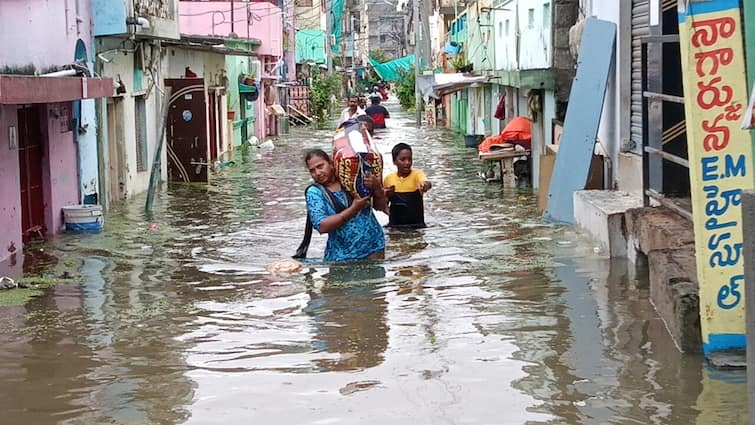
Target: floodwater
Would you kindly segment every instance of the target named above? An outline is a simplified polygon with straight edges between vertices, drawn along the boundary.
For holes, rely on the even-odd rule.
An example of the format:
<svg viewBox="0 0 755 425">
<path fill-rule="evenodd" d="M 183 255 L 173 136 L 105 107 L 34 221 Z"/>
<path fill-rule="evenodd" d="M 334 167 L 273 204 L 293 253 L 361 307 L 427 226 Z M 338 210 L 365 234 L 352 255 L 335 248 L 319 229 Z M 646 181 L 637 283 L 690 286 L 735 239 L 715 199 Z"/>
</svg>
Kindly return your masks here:
<svg viewBox="0 0 755 425">
<path fill-rule="evenodd" d="M 273 261 L 290 257 L 301 239 L 305 222 L 303 192 L 309 178 L 301 160 L 304 149 L 329 146 L 330 132 L 296 128 L 271 151 L 236 151 L 235 166 L 219 170 L 208 185 L 171 185 L 158 195 L 151 215 L 143 212 L 144 197 L 116 207 L 107 215 L 105 231 L 98 235 L 57 237 L 42 247 L 49 258 L 81 265 L 82 284 L 60 284 L 24 307 L 0 308 L 0 408 L 3 424 L 620 424 L 734 424 L 747 422 L 745 372 L 711 370 L 698 355 L 679 355 L 648 300 L 648 281 L 625 262 L 607 259 L 571 230 L 540 222 L 532 194 L 481 182 L 475 152 L 446 130 L 415 130 L 411 117 L 388 104 L 394 117 L 376 140 L 385 154 L 396 141 L 409 141 L 415 148 L 415 166 L 424 170 L 434 184 L 426 199 L 427 230 L 386 232 L 387 249 L 385 261 L 336 265 L 309 262 L 299 275 L 273 276 L 264 270 Z M 326 238 L 315 234 L 309 256 L 320 257 Z"/>
</svg>

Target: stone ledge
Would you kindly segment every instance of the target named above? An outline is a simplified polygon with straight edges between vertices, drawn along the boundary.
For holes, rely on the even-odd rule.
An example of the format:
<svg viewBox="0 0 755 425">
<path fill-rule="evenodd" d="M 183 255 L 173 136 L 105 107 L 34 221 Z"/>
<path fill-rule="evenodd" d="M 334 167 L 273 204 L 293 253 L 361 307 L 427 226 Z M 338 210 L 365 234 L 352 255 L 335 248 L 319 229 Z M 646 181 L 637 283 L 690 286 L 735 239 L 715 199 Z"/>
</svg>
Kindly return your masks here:
<svg viewBox="0 0 755 425">
<path fill-rule="evenodd" d="M 626 223 L 627 233 L 636 246 L 629 246 L 630 250 L 634 248 L 646 255 L 655 250 L 664 249 L 687 248 L 694 247 L 694 235 L 692 223 L 685 218 L 664 207 L 644 207 L 627 210 L 626 215 Z"/>
<path fill-rule="evenodd" d="M 612 257 L 627 257 L 627 235 L 625 221 L 625 211 L 641 206 L 642 200 L 619 191 L 591 190 L 574 192 L 574 206 L 575 224 L 599 243 L 601 250 L 607 253 Z"/>
<path fill-rule="evenodd" d="M 655 309 L 664 322 L 677 347 L 683 352 L 698 353 L 702 347 L 700 326 L 699 303 L 699 290 L 696 275 L 696 263 L 694 247 L 671 249 L 660 249 L 652 250 L 648 256 L 649 265 L 650 299 Z"/>
</svg>

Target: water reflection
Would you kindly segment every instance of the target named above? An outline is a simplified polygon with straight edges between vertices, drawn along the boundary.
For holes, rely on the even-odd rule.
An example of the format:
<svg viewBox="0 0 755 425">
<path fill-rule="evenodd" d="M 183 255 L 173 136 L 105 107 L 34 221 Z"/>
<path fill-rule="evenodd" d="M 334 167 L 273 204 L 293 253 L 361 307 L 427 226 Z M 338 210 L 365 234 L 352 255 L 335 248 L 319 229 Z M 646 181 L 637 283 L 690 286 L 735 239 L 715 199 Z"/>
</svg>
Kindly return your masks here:
<svg viewBox="0 0 755 425">
<path fill-rule="evenodd" d="M 312 279 L 308 279 L 308 292 L 310 300 L 303 311 L 313 319 L 313 348 L 315 352 L 324 351 L 335 355 L 335 358 L 323 358 L 316 361 L 321 371 L 332 371 L 361 370 L 379 365 L 383 360 L 384 352 L 388 344 L 388 333 L 389 327 L 386 321 L 386 301 L 380 287 L 384 283 L 386 273 L 384 267 L 378 264 L 355 263 L 331 265 L 323 283 L 319 284 Z"/>
</svg>

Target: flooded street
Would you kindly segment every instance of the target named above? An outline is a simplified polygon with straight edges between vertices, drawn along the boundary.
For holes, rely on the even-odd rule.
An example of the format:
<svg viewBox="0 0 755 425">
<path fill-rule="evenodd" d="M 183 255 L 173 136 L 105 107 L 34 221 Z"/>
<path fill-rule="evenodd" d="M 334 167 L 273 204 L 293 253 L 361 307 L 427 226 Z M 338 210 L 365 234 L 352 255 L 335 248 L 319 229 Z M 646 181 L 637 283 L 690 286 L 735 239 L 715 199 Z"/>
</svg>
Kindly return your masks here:
<svg viewBox="0 0 755 425">
<path fill-rule="evenodd" d="M 386 230 L 386 258 L 382 261 L 332 265 L 319 262 L 327 237 L 315 234 L 303 272 L 279 277 L 264 270 L 274 260 L 290 258 L 301 240 L 305 223 L 304 190 L 310 179 L 302 161 L 305 149 L 330 146 L 332 131 L 293 127 L 291 135 L 276 141 L 275 150 L 236 150 L 235 165 L 214 172 L 210 185 L 171 185 L 158 194 L 151 214 L 144 214 L 144 196 L 113 208 L 106 217 L 104 233 L 96 235 L 63 235 L 41 247 L 61 262 L 81 263 L 82 284 L 60 284 L 22 307 L 0 307 L 0 407 L 3 424 L 555 424 L 742 424 L 748 422 L 745 371 L 717 371 L 704 364 L 700 355 L 680 355 L 648 300 L 648 285 L 643 273 L 633 274 L 624 262 L 603 257 L 571 229 L 552 226 L 538 219 L 534 194 L 480 181 L 476 150 L 464 147 L 463 138 L 443 129 L 415 129 L 412 117 L 390 102 L 390 128 L 376 137 L 391 172 L 390 147 L 402 140 L 414 146 L 414 167 L 424 170 L 434 185 L 425 200 L 426 230 Z M 388 217 L 377 212 L 382 225 Z"/>
</svg>

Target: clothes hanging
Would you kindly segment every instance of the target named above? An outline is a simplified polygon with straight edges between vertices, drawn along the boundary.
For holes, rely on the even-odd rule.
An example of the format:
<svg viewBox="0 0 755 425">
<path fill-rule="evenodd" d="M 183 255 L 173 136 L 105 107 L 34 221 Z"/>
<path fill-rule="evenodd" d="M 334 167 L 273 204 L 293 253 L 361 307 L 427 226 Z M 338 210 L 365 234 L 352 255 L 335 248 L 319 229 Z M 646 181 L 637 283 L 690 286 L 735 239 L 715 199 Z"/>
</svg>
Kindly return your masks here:
<svg viewBox="0 0 755 425">
<path fill-rule="evenodd" d="M 495 111 L 494 117 L 500 120 L 505 120 L 506 116 L 505 108 L 506 108 L 505 98 L 506 98 L 505 94 L 502 94 Z"/>
</svg>

